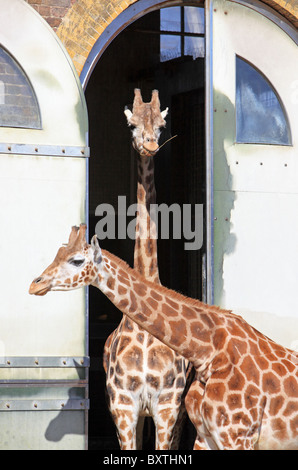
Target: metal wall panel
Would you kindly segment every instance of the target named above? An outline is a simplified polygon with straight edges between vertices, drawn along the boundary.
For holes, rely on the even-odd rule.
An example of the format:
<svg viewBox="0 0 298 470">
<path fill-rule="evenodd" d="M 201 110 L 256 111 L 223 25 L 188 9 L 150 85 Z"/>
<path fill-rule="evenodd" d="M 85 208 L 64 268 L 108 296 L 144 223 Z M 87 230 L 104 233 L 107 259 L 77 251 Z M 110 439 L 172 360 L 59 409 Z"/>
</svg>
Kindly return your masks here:
<svg viewBox="0 0 298 470">
<path fill-rule="evenodd" d="M 0 0 L 0 43 L 23 69 L 34 90 L 40 110 L 42 129 L 29 129 L 10 127 L 0 127 L 0 256 L 3 268 L 0 272 L 1 297 L 0 310 L 1 331 L 0 336 L 0 449 L 85 449 L 87 445 L 88 383 L 88 320 L 86 308 L 86 292 L 82 289 L 67 293 L 56 292 L 40 298 L 28 294 L 30 282 L 51 262 L 62 243 L 67 242 L 71 227 L 86 221 L 88 137 L 88 119 L 85 99 L 80 83 L 70 59 L 57 37 L 43 19 L 26 3 L 20 0 Z"/>
<path fill-rule="evenodd" d="M 213 0 L 213 66 L 214 88 L 213 92 L 214 154 L 214 275 L 215 303 L 233 310 L 246 318 L 249 322 L 277 341 L 293 348 L 297 347 L 298 316 L 295 283 L 297 276 L 298 255 L 296 235 L 298 228 L 297 197 L 298 193 L 297 132 L 298 127 L 297 100 L 294 93 L 298 74 L 297 47 L 294 32 L 290 35 L 282 29 L 284 23 L 268 8 L 261 14 L 258 10 L 258 2 L 238 2 Z M 252 64 L 266 77 L 277 92 L 285 110 L 292 133 L 292 146 L 275 145 L 237 144 L 236 139 L 236 55 Z"/>
<path fill-rule="evenodd" d="M 0 434 L 1 450 L 84 450 L 86 444 L 85 440 L 86 410 L 89 401 L 85 399 L 85 388 L 73 387 L 52 387 L 48 386 L 40 387 L 15 387 L 0 387 L 0 411 L 1 425 Z"/>
</svg>

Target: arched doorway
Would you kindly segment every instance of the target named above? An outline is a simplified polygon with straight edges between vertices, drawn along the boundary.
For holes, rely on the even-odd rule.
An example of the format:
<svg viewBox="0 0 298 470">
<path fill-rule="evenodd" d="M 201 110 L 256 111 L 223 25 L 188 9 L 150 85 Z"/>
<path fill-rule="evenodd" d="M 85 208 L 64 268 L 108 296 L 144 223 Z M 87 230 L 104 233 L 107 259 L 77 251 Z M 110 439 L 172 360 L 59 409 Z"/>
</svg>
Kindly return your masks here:
<svg viewBox="0 0 298 470">
<path fill-rule="evenodd" d="M 183 227 L 183 209 L 185 205 L 205 205 L 205 175 L 204 58 L 205 54 L 204 43 L 205 30 L 204 7 L 178 6 L 154 11 L 143 16 L 129 26 L 114 39 L 95 66 L 86 88 L 86 98 L 89 112 L 90 132 L 90 144 L 93 156 L 89 163 L 89 215 L 90 233 L 94 233 L 100 217 L 96 214 L 96 208 L 102 204 L 108 204 L 114 209 L 116 217 L 116 232 L 113 238 L 102 240 L 102 246 L 133 265 L 134 240 L 118 234 L 119 217 L 124 217 L 128 207 L 136 202 L 136 155 L 131 145 L 131 132 L 128 128 L 124 112 L 125 105 L 131 107 L 135 88 L 141 88 L 144 101 L 150 101 L 152 89 L 159 89 L 162 110 L 169 106 L 169 115 L 166 128 L 162 133 L 161 143 L 177 133 L 177 137 L 163 147 L 155 158 L 155 175 L 158 204 L 165 204 L 169 208 L 177 206 L 181 209 L 181 237 L 176 239 L 172 229 L 172 217 L 170 212 L 169 217 L 171 230 L 168 239 L 159 239 L 158 254 L 160 274 L 163 284 L 188 295 L 199 298 L 205 296 L 203 270 L 205 247 L 200 245 L 197 249 L 184 250 L 185 243 L 193 240 L 193 236 L 187 238 L 187 230 L 194 230 L 195 223 L 203 229 L 203 220 L 194 220 L 196 215 L 193 209 L 193 219 L 187 227 Z M 104 342 L 110 333 L 118 325 L 121 315 L 99 292 L 90 288 L 90 352 L 97 358 L 95 368 L 90 371 L 91 386 L 90 443 L 93 431 L 99 442 L 111 439 L 116 448 L 115 435 L 109 416 L 104 431 L 92 423 L 95 416 L 102 423 L 102 414 L 107 412 L 101 406 L 104 400 L 104 376 L 101 364 L 101 354 Z M 125 207 L 120 203 L 119 196 L 124 199 Z M 128 217 L 126 223 L 133 219 Z M 98 392 L 102 398 L 98 400 Z"/>
<path fill-rule="evenodd" d="M 190 257 L 176 240 L 159 241 L 159 254 L 162 282 L 185 293 L 209 301 L 224 303 L 226 293 L 231 303 L 224 306 L 248 313 L 249 321 L 262 325 L 262 331 L 270 330 L 270 336 L 281 333 L 280 342 L 293 342 L 292 326 L 297 322 L 296 316 L 281 320 L 274 311 L 259 315 L 258 306 L 270 303 L 276 292 L 272 292 L 273 283 L 267 282 L 266 294 L 250 295 L 242 267 L 245 253 L 252 265 L 261 259 L 257 244 L 251 244 L 249 253 L 244 248 L 246 224 L 233 198 L 238 197 L 237 205 L 244 200 L 242 192 L 253 201 L 262 201 L 257 193 L 267 193 L 269 186 L 263 186 L 277 161 L 277 155 L 289 156 L 297 142 L 292 130 L 296 128 L 291 95 L 296 91 L 289 85 L 287 94 L 268 65 L 267 52 L 271 54 L 270 41 L 282 40 L 290 57 L 294 57 L 298 33 L 277 14 L 257 1 L 238 1 L 205 2 L 205 57 L 184 56 L 181 52 L 186 45 L 182 43 L 183 29 L 171 31 L 180 44 L 171 60 L 162 60 L 162 36 L 170 32 L 161 30 L 162 18 L 160 7 L 171 10 L 169 2 L 141 1 L 118 17 L 102 35 L 94 47 L 82 71 L 81 80 L 85 85 L 91 125 L 90 131 L 92 152 L 103 157 L 90 165 L 90 229 L 94 231 L 96 224 L 95 210 L 98 204 L 109 203 L 118 211 L 118 195 L 125 196 L 129 206 L 135 200 L 135 171 L 129 133 L 123 113 L 124 107 L 132 101 L 134 87 L 142 88 L 146 100 L 153 88 L 159 88 L 162 107 L 170 106 L 170 116 L 164 140 L 176 133 L 180 136 L 162 149 L 156 160 L 157 202 L 204 204 L 205 223 L 203 248 Z M 262 77 L 265 81 L 253 78 L 252 90 L 261 87 L 258 96 L 268 96 L 276 113 L 279 103 L 284 115 L 284 141 L 264 141 L 264 136 L 255 136 L 252 140 L 243 142 L 239 132 L 239 90 L 247 88 L 247 82 L 242 73 L 246 66 L 245 76 Z M 119 313 L 90 292 L 91 341 L 91 358 L 93 353 L 97 364 L 92 372 L 96 385 L 93 390 L 98 404 L 98 391 L 103 389 L 104 377 L 98 366 L 103 344 L 110 330 L 115 327 Z M 252 184 L 248 191 L 232 185 L 234 181 L 247 184 L 242 168 L 249 168 L 257 162 L 242 155 L 243 149 L 248 155 L 257 150 L 256 155 L 276 155 L 268 165 L 269 172 L 264 180 L 258 178 L 258 191 Z M 116 238 L 102 243 L 132 264 L 133 241 Z M 263 52 L 242 35 L 252 20 L 259 35 L 266 29 L 268 50 Z M 111 434 L 99 435 L 95 418 L 93 422 L 95 436 L 102 445 L 117 445 L 116 440 L 109 441 Z M 289 83 L 294 84 L 296 61 L 283 61 Z M 280 203 L 279 211 L 284 226 L 296 224 Z M 278 173 L 276 185 L 269 190 L 281 202 L 279 184 L 288 180 Z M 262 213 L 272 206 L 269 195 L 263 199 Z M 202 2 L 192 2 L 184 8 L 203 9 Z M 291 260 L 282 255 L 275 267 L 284 266 Z M 170 4 L 181 11 L 176 15 L 185 18 L 180 1 Z M 242 291 L 246 293 L 246 305 L 239 305 Z M 238 25 L 238 39 L 233 33 L 233 19 Z M 192 154 L 191 141 L 196 149 L 194 159 L 185 157 Z M 237 220 L 237 233 L 233 233 L 232 222 Z M 288 305 L 295 301 L 294 296 L 288 296 Z M 99 409 L 97 416 L 102 424 L 103 417 Z M 225 65 L 225 59 L 230 63 L 229 74 Z M 259 229 L 256 223 L 251 229 L 256 233 Z M 296 244 L 292 240 L 287 255 Z M 267 218 L 267 231 L 272 222 Z M 283 164 L 288 169 L 290 159 Z M 291 204 L 295 203 L 295 196 L 290 198 Z M 237 280 L 242 278 L 241 289 Z M 264 166 L 260 160 L 258 170 Z M 262 262 L 266 269 L 266 256 Z M 263 219 L 260 212 L 257 221 Z"/>
</svg>

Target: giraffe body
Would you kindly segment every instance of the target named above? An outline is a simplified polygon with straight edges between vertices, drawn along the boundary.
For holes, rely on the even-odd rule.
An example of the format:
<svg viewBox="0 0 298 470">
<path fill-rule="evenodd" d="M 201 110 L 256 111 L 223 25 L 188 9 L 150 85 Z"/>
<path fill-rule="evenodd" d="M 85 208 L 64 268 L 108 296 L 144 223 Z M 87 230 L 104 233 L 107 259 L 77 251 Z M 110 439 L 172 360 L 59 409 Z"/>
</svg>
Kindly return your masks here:
<svg viewBox="0 0 298 470">
<path fill-rule="evenodd" d="M 142 443 L 138 441 L 142 433 L 138 437 L 138 422 L 142 422 L 142 418 L 151 416 L 154 420 L 156 431 L 156 447 L 160 449 L 170 447 L 173 437 L 173 431 L 178 415 L 185 382 L 185 373 L 184 362 L 180 356 L 128 318 L 124 317 L 120 324 L 109 339 L 110 344 L 108 344 L 109 354 L 105 354 L 104 365 L 107 374 L 106 381 L 107 391 L 109 398 L 109 404 L 113 419 L 118 431 L 121 448 L 126 450 L 140 448 Z M 171 407 L 174 401 L 175 408 Z"/>
<path fill-rule="evenodd" d="M 186 365 L 184 359 L 125 315 L 118 326 L 107 339 L 104 349 L 103 361 L 106 374 L 106 385 L 109 408 L 116 427 L 121 449 L 141 449 L 143 417 L 152 416 L 155 426 L 155 449 L 168 449 L 178 445 L 175 438 L 174 429 L 180 411 L 182 395 L 185 387 Z M 161 129 L 166 123 L 164 119 L 168 110 L 161 112 L 158 92 L 154 89 L 150 103 L 144 103 L 139 89 L 136 89 L 132 112 L 126 109 L 125 113 L 129 125 L 133 126 L 132 137 L 133 146 L 137 152 L 138 181 L 137 186 L 137 202 L 138 206 L 134 255 L 134 268 L 150 281 L 159 283 L 156 224 L 150 217 L 150 206 L 156 203 L 156 195 L 154 179 L 154 163 L 153 159 L 159 148 L 158 144 Z"/>
<path fill-rule="evenodd" d="M 72 230 L 68 246 L 60 248 L 54 261 L 31 285 L 29 292 L 36 295 L 44 295 L 51 290 L 69 290 L 91 284 L 97 287 L 126 315 L 161 341 L 191 362 L 195 366 L 197 386 L 190 390 L 188 401 L 190 417 L 197 430 L 196 448 L 240 449 L 298 449 L 298 354 L 277 344 L 252 327 L 242 318 L 232 313 L 183 296 L 156 283 L 151 283 L 115 256 L 100 250 L 97 240 L 94 236 L 89 246 L 84 240 L 85 228 Z M 123 420 L 127 419 L 124 412 Z"/>
</svg>

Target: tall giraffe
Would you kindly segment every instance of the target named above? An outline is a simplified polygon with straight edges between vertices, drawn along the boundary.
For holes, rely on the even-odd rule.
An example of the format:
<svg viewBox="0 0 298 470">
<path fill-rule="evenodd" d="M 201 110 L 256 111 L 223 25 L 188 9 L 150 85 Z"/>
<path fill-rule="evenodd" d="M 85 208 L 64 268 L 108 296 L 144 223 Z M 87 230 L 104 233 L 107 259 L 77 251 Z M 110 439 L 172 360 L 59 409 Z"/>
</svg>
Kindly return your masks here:
<svg viewBox="0 0 298 470">
<path fill-rule="evenodd" d="M 143 423 L 146 416 L 152 416 L 156 429 L 155 448 L 160 449 L 167 449 L 178 446 L 176 429 L 174 427 L 179 415 L 181 399 L 185 385 L 185 373 L 186 367 L 185 360 L 127 317 L 123 316 L 121 322 L 108 338 L 104 348 L 104 367 L 106 374 L 106 386 L 110 411 L 115 424 L 121 450 L 141 448 Z M 159 273 L 157 255 L 157 236 L 155 223 L 150 217 L 150 209 L 156 202 L 156 194 L 154 176 L 154 156 L 159 148 L 158 143 L 162 127 L 166 125 L 165 118 L 169 108 L 161 112 L 158 91 L 154 89 L 150 103 L 144 103 L 139 89 L 135 89 L 135 93 L 132 112 L 126 108 L 125 113 L 129 126 L 133 126 L 132 137 L 133 146 L 137 152 L 138 181 L 137 186 L 137 199 L 138 209 L 137 213 L 134 256 L 134 268 L 150 281 L 159 283 Z M 125 397 L 127 413 L 132 418 L 127 420 L 127 426 L 123 426 L 123 421 L 119 415 L 118 399 L 114 400 L 113 396 L 120 397 Z M 170 370 L 171 374 L 167 387 L 170 397 L 165 404 L 162 397 L 163 384 L 167 379 Z M 141 385 L 136 392 L 131 386 L 131 378 L 137 376 Z M 121 369 L 123 373 L 121 382 L 115 380 L 114 370 Z M 166 409 L 168 414 L 167 425 L 162 417 Z"/>
<path fill-rule="evenodd" d="M 60 248 L 52 264 L 30 285 L 29 294 L 43 295 L 52 290 L 70 290 L 90 284 L 100 289 L 122 312 L 165 344 L 194 364 L 197 380 L 204 384 L 204 394 L 196 397 L 196 407 L 192 407 L 195 414 L 190 416 L 196 428 L 202 448 L 232 449 L 236 450 L 259 449 L 298 449 L 298 354 L 274 342 L 252 327 L 240 316 L 183 296 L 156 283 L 151 283 L 117 257 L 100 249 L 96 235 L 92 238 L 90 246 L 85 239 L 86 227 L 73 228 L 67 245 Z M 129 415 L 126 397 L 121 395 L 111 397 L 117 401 L 120 422 L 126 428 Z M 169 398 L 168 387 L 174 372 L 169 371 L 162 393 L 164 404 Z M 131 388 L 137 391 L 141 384 L 137 375 L 131 378 Z M 123 382 L 123 371 L 114 369 L 115 377 L 119 382 Z M 136 362 L 142 358 L 142 350 L 136 348 Z M 164 410 L 162 418 L 166 421 L 170 410 Z"/>
</svg>

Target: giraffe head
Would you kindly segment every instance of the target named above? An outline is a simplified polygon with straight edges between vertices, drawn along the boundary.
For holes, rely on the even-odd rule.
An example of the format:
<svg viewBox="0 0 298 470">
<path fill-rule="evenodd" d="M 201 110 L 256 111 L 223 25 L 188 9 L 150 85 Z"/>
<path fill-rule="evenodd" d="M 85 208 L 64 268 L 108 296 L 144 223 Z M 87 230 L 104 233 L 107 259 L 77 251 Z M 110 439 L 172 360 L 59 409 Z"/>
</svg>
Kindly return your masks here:
<svg viewBox="0 0 298 470">
<path fill-rule="evenodd" d="M 132 141 L 134 149 L 142 156 L 153 156 L 159 151 L 159 139 L 161 132 L 161 128 L 165 127 L 166 123 L 165 118 L 168 112 L 168 108 L 161 112 L 160 109 L 160 104 L 159 95 L 157 90 L 152 90 L 152 97 L 150 103 L 144 103 L 139 89 L 135 89 L 135 93 L 132 112 L 126 108 L 124 112 L 127 119 L 128 125 L 132 127 Z"/>
<path fill-rule="evenodd" d="M 30 286 L 29 293 L 35 295 L 42 296 L 50 291 L 73 290 L 91 284 L 96 281 L 103 264 L 101 252 L 96 236 L 93 237 L 90 246 L 86 241 L 86 225 L 82 224 L 80 227 L 73 226 L 70 234 L 68 244 L 64 245 L 60 247 L 54 260 L 45 270 L 40 276 L 33 280 Z"/>
</svg>

